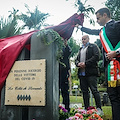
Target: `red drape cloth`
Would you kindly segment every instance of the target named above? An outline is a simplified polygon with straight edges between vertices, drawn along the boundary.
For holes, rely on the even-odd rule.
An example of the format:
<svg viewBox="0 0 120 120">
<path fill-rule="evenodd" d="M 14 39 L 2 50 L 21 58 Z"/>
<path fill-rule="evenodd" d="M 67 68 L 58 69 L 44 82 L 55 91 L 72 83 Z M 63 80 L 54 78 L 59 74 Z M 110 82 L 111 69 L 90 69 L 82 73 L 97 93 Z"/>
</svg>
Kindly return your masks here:
<svg viewBox="0 0 120 120">
<path fill-rule="evenodd" d="M 36 31 L 32 31 L 28 33 L 20 35 L 18 35 L 11 37 L 3 39 L 0 39 L 0 93 L 1 91 L 1 90 L 4 84 L 5 80 L 7 77 L 11 68 L 18 56 L 22 50 L 24 48 L 25 44 L 29 38 L 30 38 L 32 34 L 38 31 L 37 29 Z M 56 26 L 45 28 L 47 29 L 49 29 L 47 28 L 52 29 L 59 33 L 58 34 L 65 39 L 69 39 L 71 37 L 75 24 L 79 24 L 82 25 L 84 20 L 84 15 L 82 14 L 78 15 L 76 12 L 74 15 L 69 18 L 65 21 Z M 30 49 L 30 45 L 25 46 Z"/>
<path fill-rule="evenodd" d="M 54 26 L 46 27 L 46 29 L 52 29 L 57 32 L 58 32 L 58 33 L 63 39 L 67 39 L 68 40 L 71 36 L 73 32 L 75 25 L 78 24 L 82 26 L 83 26 L 84 18 L 84 14 L 77 15 L 79 14 L 76 13 L 73 15 L 65 21 L 61 23 L 58 25 Z"/>
<path fill-rule="evenodd" d="M 5 80 L 6 79 L 9 72 L 12 66 L 17 58 L 19 54 L 23 48 L 28 39 L 29 39 L 34 32 L 35 32 L 37 31 L 34 31 L 24 34 L 11 37 L 3 39 L 0 39 L 0 92 L 1 90 Z"/>
</svg>

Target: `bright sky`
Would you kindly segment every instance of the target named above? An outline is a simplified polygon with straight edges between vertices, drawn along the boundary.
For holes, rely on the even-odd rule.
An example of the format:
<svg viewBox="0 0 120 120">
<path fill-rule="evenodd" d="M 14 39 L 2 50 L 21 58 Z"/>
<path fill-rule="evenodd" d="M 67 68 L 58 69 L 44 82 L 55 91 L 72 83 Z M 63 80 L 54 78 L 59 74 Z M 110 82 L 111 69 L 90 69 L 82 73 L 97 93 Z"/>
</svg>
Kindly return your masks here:
<svg viewBox="0 0 120 120">
<path fill-rule="evenodd" d="M 1 0 L 0 7 L 0 16 L 6 16 L 10 13 L 7 11 L 11 11 L 14 9 L 12 9 L 13 7 L 21 12 L 25 13 L 26 9 L 24 5 L 25 4 L 27 4 L 29 7 L 31 11 L 35 9 L 35 6 L 38 6 L 38 8 L 41 12 L 45 13 L 49 13 L 51 15 L 46 21 L 46 23 L 54 25 L 57 25 L 64 21 L 75 13 L 77 12 L 77 8 L 74 7 L 74 1 L 76 0 L 67 0 L 69 1 L 63 0 L 18 0 Z M 87 4 L 92 6 L 97 10 L 102 7 L 104 7 L 104 2 L 107 0 L 88 0 L 87 3 Z M 79 30 L 76 34 L 76 29 L 75 29 L 72 36 L 73 37 L 79 42 L 82 36 L 82 32 Z M 84 26 L 91 28 L 98 29 L 101 27 L 95 23 L 95 26 L 90 25 L 88 20 L 85 19 L 84 22 Z M 98 38 L 100 37 L 98 36 L 99 37 L 94 36 L 90 36 L 90 41 L 93 42 Z M 95 15 L 93 15 L 93 16 L 96 21 Z M 80 0 L 83 1 L 85 0 Z"/>
</svg>

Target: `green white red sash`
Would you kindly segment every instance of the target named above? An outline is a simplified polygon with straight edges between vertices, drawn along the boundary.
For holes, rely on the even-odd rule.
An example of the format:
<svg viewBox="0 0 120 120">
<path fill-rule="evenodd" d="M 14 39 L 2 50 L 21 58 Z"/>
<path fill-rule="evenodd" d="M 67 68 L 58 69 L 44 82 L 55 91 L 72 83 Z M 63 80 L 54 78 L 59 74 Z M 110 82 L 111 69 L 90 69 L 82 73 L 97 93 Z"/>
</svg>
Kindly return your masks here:
<svg viewBox="0 0 120 120">
<path fill-rule="evenodd" d="M 115 58 L 113 59 L 112 59 L 108 65 L 108 87 L 113 87 L 120 86 L 120 65 L 119 60 L 118 62 Z M 119 47 L 120 49 L 120 40 L 119 42 L 114 49 L 111 43 L 107 37 L 106 33 L 105 32 L 105 27 L 103 27 L 103 28 L 100 33 L 101 34 L 99 34 L 102 45 L 106 53 L 108 53 L 110 51 L 114 51 L 118 49 Z"/>
</svg>

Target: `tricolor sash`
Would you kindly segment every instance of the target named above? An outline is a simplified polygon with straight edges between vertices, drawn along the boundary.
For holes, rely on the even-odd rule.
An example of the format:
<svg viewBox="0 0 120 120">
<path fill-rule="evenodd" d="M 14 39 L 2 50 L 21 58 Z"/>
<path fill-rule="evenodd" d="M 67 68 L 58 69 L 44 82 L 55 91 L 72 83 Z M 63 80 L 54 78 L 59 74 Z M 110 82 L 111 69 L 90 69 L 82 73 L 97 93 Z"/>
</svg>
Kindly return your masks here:
<svg viewBox="0 0 120 120">
<path fill-rule="evenodd" d="M 119 61 L 118 61 L 114 58 L 113 58 L 108 65 L 108 87 L 113 87 L 120 86 L 120 65 Z M 106 53 L 108 53 L 110 51 L 116 51 L 119 47 L 120 49 L 120 40 L 114 49 L 113 47 L 107 36 L 105 32 L 105 27 L 103 27 L 103 28 L 100 33 L 101 34 L 99 34 L 102 45 Z"/>
</svg>

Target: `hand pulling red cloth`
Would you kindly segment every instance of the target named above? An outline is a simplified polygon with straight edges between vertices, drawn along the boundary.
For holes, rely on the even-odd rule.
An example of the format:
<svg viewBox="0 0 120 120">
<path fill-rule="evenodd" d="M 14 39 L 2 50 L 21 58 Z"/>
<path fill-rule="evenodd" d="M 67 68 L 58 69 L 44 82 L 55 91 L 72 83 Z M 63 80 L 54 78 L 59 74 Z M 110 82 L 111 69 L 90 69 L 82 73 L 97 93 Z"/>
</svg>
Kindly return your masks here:
<svg viewBox="0 0 120 120">
<path fill-rule="evenodd" d="M 25 44 L 31 36 L 34 33 L 38 31 L 39 30 L 34 30 L 36 31 L 32 31 L 28 33 L 20 35 L 17 35 L 12 37 L 1 39 L 0 40 L 0 92 L 1 94 L 1 90 L 8 75 L 10 70 L 12 67 L 15 61 L 24 47 L 28 47 L 30 46 L 26 45 L 28 46 L 25 46 Z M 56 26 L 45 28 L 47 29 L 49 29 L 47 28 L 52 29 L 59 33 L 58 34 L 65 39 L 69 39 L 71 36 L 75 25 L 78 24 L 82 25 L 84 20 L 84 15 L 82 14 L 78 15 L 76 12 L 74 15 L 69 18 L 65 21 Z"/>
<path fill-rule="evenodd" d="M 82 26 L 83 26 L 84 18 L 84 14 L 77 15 L 79 14 L 76 13 L 73 15 L 65 21 L 61 23 L 58 25 L 54 26 L 46 27 L 46 29 L 52 29 L 58 33 L 63 39 L 67 39 L 68 40 L 71 36 L 73 32 L 75 25 L 78 24 Z"/>
</svg>

